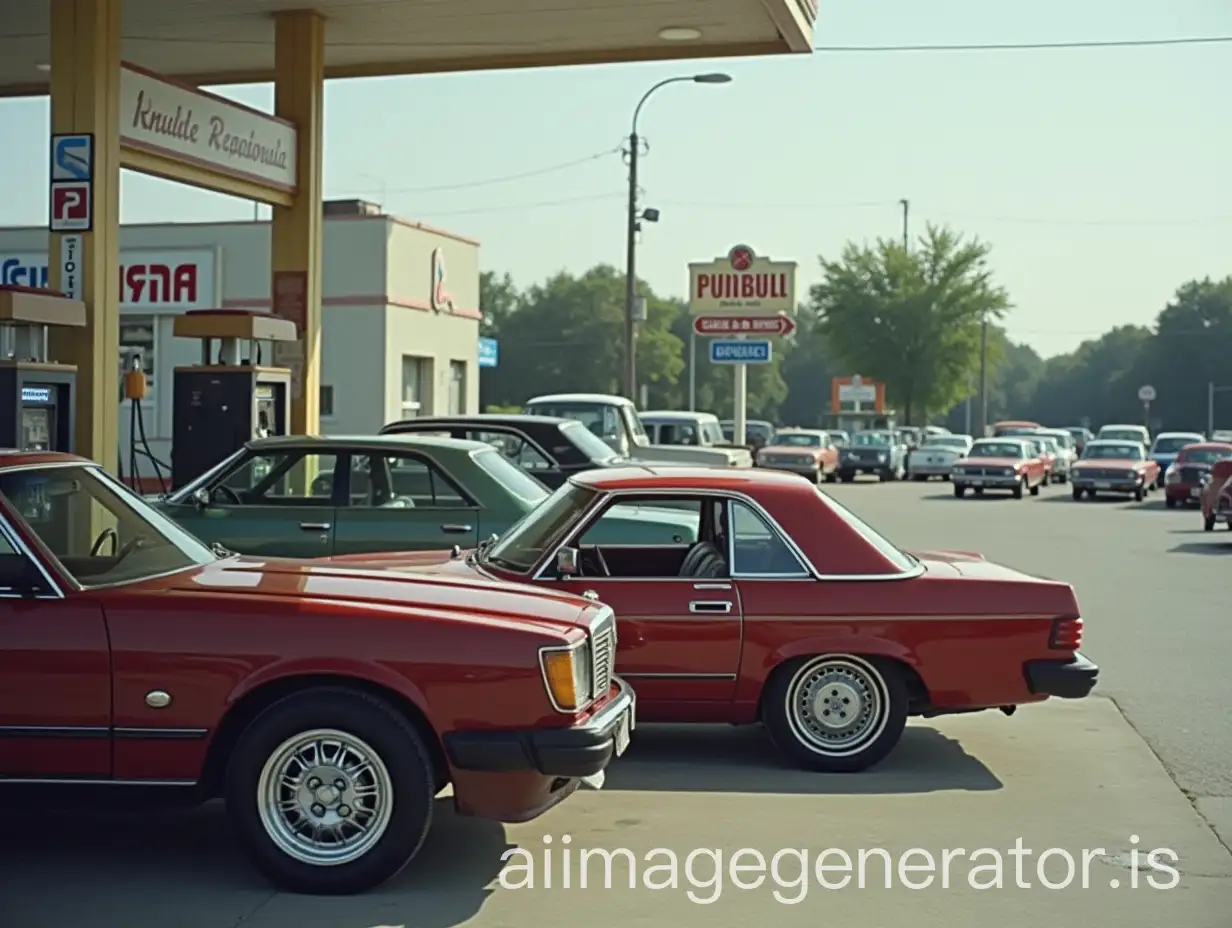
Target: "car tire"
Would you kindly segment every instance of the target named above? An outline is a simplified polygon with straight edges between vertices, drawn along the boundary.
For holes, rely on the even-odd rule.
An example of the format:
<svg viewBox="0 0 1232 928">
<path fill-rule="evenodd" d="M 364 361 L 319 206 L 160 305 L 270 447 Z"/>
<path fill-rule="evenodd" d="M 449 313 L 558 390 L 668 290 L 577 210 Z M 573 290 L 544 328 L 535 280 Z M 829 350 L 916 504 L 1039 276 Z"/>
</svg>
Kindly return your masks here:
<svg viewBox="0 0 1232 928">
<path fill-rule="evenodd" d="M 887 470 L 883 470 L 878 473 L 878 478 L 880 482 L 890 482 L 893 478 L 893 473 Z"/>
<path fill-rule="evenodd" d="M 1026 481 L 1025 478 L 1018 482 L 1011 492 L 1014 499 L 1023 499 L 1026 485 Z"/>
<path fill-rule="evenodd" d="M 835 483 L 839 479 L 837 472 L 832 472 L 825 474 L 825 483 Z"/>
<path fill-rule="evenodd" d="M 241 842 L 255 866 L 278 887 L 291 892 L 324 895 L 355 894 L 378 886 L 402 870 L 418 852 L 431 826 L 437 778 L 427 749 L 415 727 L 383 700 L 339 686 L 295 692 L 266 708 L 241 734 L 231 754 L 225 777 L 226 806 Z M 304 834 L 303 825 L 323 816 L 329 825 L 350 820 L 357 833 L 350 835 L 356 846 L 341 850 Z M 308 784 L 317 778 L 336 777 L 328 793 L 310 794 Z M 288 777 L 297 785 L 288 788 Z"/>
<path fill-rule="evenodd" d="M 1052 478 L 1050 474 L 1045 473 L 1041 481 L 1041 486 L 1048 486 Z"/>
<path fill-rule="evenodd" d="M 1171 509 L 1175 509 L 1177 505 L 1176 499 L 1172 497 L 1166 497 L 1165 502 L 1165 507 Z"/>
<path fill-rule="evenodd" d="M 1045 484 L 1038 484 L 1029 488 L 1030 496 L 1036 497 L 1040 495 L 1041 487 Z"/>
<path fill-rule="evenodd" d="M 1146 493 L 1145 486 L 1139 485 L 1134 492 L 1133 496 L 1135 501 L 1141 502 L 1145 499 Z"/>
<path fill-rule="evenodd" d="M 849 483 L 854 479 L 854 475 L 849 473 L 841 473 L 837 476 L 839 480 L 844 483 Z"/>
<path fill-rule="evenodd" d="M 901 739 L 907 718 L 909 695 L 903 675 L 896 665 L 883 659 L 843 654 L 805 656 L 778 666 L 763 692 L 762 718 L 777 747 L 803 768 L 822 773 L 852 773 L 866 770 L 886 757 Z"/>
<path fill-rule="evenodd" d="M 926 475 L 914 474 L 910 475 L 910 479 L 916 482 L 928 482 L 928 476 Z"/>
<path fill-rule="evenodd" d="M 1072 499 L 1075 501 L 1081 501 L 1083 497 L 1083 490 L 1079 488 L 1075 487 L 1072 490 Z"/>
<path fill-rule="evenodd" d="M 960 485 L 955 484 L 953 487 L 953 493 L 956 498 L 963 498 L 965 494 L 965 487 Z"/>
<path fill-rule="evenodd" d="M 1209 517 L 1204 517 L 1204 521 L 1203 525 L 1204 531 L 1208 532 L 1213 531 L 1215 523 L 1215 518 L 1207 516 Z"/>
</svg>

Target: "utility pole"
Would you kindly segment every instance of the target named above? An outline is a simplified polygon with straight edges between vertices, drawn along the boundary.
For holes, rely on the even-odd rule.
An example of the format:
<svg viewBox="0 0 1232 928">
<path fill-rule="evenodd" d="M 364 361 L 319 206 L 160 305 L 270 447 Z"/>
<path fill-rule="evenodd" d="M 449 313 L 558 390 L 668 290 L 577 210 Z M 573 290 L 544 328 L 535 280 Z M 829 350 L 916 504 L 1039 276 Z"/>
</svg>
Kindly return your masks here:
<svg viewBox="0 0 1232 928">
<path fill-rule="evenodd" d="M 902 208 L 902 240 L 904 251 L 909 251 L 909 210 L 910 208 L 908 199 L 903 199 L 899 201 Z"/>
<path fill-rule="evenodd" d="M 636 277 L 636 242 L 638 226 L 637 209 L 639 137 L 635 125 L 630 134 L 626 243 L 625 348 L 626 356 L 625 395 L 636 403 L 636 346 L 635 305 L 637 292 Z"/>
<path fill-rule="evenodd" d="M 987 399 L 988 320 L 986 313 L 981 322 L 980 358 L 979 375 L 979 413 L 980 433 L 975 437 L 984 437 L 987 433 L 988 418 Z"/>
</svg>

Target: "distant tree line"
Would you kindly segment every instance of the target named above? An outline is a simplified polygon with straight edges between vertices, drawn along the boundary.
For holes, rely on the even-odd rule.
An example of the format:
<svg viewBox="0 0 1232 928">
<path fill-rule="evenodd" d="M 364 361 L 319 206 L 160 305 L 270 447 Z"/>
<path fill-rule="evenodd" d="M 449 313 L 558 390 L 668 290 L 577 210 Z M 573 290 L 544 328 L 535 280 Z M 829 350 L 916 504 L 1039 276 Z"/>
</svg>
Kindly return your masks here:
<svg viewBox="0 0 1232 928">
<path fill-rule="evenodd" d="M 988 323 L 988 419 L 1027 418 L 1059 425 L 1143 420 L 1138 388 L 1149 383 L 1158 391 L 1150 413 L 1155 428 L 1206 428 L 1208 382 L 1232 387 L 1232 277 L 1184 283 L 1150 327 L 1120 326 L 1064 355 L 1043 359 L 1031 347 L 1008 340 L 1002 323 L 1013 304 L 1009 294 L 995 282 L 988 245 L 944 227 L 931 227 L 908 249 L 893 241 L 849 245 L 836 259 L 819 258 L 822 278 L 799 309 L 795 337 L 777 342 L 772 364 L 749 366 L 749 417 L 802 426 L 819 425 L 828 411 L 831 377 L 858 373 L 887 383 L 888 400 L 905 422 L 943 424 L 957 431 L 966 428 L 967 400 L 978 391 L 981 325 Z M 482 333 L 500 340 L 500 366 L 481 372 L 481 403 L 484 408 L 518 408 L 527 398 L 542 393 L 580 391 L 622 393 L 624 296 L 622 271 L 602 264 L 578 276 L 563 273 L 521 290 L 509 275 L 486 272 L 481 276 Z M 638 330 L 637 369 L 648 393 L 647 408 L 688 408 L 691 322 L 686 305 L 641 283 L 648 317 Z M 733 413 L 731 369 L 708 363 L 705 339 L 696 339 L 696 408 L 727 418 Z M 1232 390 L 1217 395 L 1216 427 L 1232 428 Z"/>
</svg>

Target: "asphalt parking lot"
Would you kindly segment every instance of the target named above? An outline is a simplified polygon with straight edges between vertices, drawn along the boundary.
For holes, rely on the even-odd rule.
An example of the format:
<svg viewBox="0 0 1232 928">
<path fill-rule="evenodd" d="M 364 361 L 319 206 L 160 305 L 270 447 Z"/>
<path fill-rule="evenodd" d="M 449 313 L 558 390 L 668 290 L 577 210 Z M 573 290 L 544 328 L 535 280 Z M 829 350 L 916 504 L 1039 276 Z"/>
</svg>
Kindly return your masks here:
<svg viewBox="0 0 1232 928">
<path fill-rule="evenodd" d="M 1197 513 L 1165 510 L 1161 501 L 1072 503 L 1066 488 L 1049 488 L 1035 499 L 954 499 L 947 483 L 838 486 L 835 495 L 905 547 L 956 547 L 1075 584 L 1088 621 L 1086 651 L 1104 670 L 1096 699 L 1026 708 L 1010 719 L 992 712 L 913 724 L 899 749 L 875 771 L 855 776 L 819 776 L 785 768 L 759 731 L 714 727 L 641 729 L 631 754 L 613 768 L 603 792 L 581 794 L 536 822 L 512 828 L 454 818 L 445 807 L 417 865 L 389 886 L 360 898 L 324 899 L 273 894 L 239 856 L 221 809 L 133 818 L 117 812 L 21 817 L 1 854 L 5 925 L 35 928 L 445 928 L 468 921 L 481 928 L 555 923 L 745 925 L 768 916 L 785 925 L 855 918 L 871 925 L 1034 928 L 1041 924 L 1227 928 L 1232 907 L 1232 734 L 1226 711 L 1232 699 L 1232 626 L 1226 614 L 1232 532 L 1202 533 Z M 800 851 L 808 850 L 810 869 L 825 848 L 872 851 L 861 890 L 855 869 L 845 889 L 827 889 L 813 875 L 800 887 Z M 920 889 L 930 871 L 894 872 L 889 890 L 876 848 L 898 856 L 914 847 L 933 855 L 933 884 Z M 502 853 L 518 846 L 533 856 L 535 888 L 501 886 Z M 603 857 L 577 864 L 585 848 L 614 853 L 610 890 L 603 888 Z M 1018 874 L 1012 851 L 1018 838 L 1034 852 Z M 1004 864 L 1003 888 L 976 889 L 994 879 L 995 850 Z M 1077 877 L 1062 890 L 1066 866 L 1063 850 L 1077 861 Z M 756 867 L 782 851 L 778 875 Z M 677 864 L 677 888 L 647 888 L 668 881 L 672 860 Z M 948 888 L 940 885 L 944 851 L 951 854 Z M 836 887 L 844 874 L 831 868 L 822 876 Z M 723 882 L 711 879 L 721 852 Z M 927 866 L 918 853 L 905 863 Z M 1049 847 L 1048 866 L 1035 864 Z"/>
</svg>

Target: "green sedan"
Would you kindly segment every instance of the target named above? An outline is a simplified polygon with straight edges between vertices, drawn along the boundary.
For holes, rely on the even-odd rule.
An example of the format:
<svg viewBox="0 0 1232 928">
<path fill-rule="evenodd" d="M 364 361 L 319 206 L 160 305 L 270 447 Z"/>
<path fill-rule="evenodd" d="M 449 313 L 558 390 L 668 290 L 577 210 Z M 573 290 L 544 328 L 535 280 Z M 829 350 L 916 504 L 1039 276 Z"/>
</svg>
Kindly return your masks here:
<svg viewBox="0 0 1232 928">
<path fill-rule="evenodd" d="M 416 434 L 354 437 L 282 436 L 254 441 L 194 481 L 156 502 L 156 507 L 203 540 L 243 554 L 296 557 L 310 557 L 477 546 L 481 539 L 502 534 L 546 498 L 550 491 L 488 443 Z M 601 520 L 602 544 L 696 542 L 696 519 L 670 509 L 626 505 Z"/>
</svg>

